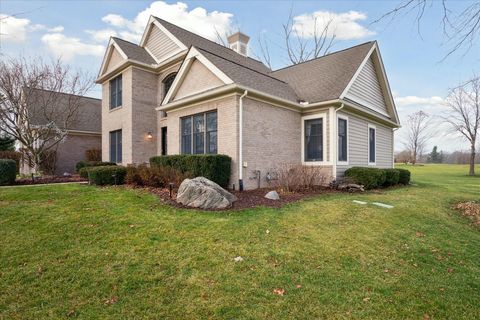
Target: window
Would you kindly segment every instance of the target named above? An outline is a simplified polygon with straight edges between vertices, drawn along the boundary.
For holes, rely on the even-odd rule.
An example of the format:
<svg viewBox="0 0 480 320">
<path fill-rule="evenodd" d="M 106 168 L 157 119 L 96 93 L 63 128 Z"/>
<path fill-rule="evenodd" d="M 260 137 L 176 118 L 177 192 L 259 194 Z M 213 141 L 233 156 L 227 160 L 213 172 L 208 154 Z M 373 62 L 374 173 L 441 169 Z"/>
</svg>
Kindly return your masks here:
<svg viewBox="0 0 480 320">
<path fill-rule="evenodd" d="M 347 138 L 348 132 L 348 126 L 347 119 L 343 118 L 338 118 L 338 161 L 343 162 L 347 162 L 348 160 L 348 146 L 347 142 L 348 136 Z"/>
<path fill-rule="evenodd" d="M 118 130 L 114 131 L 110 131 L 110 162 L 119 163 L 123 162 L 122 161 L 122 130 Z"/>
<path fill-rule="evenodd" d="M 184 154 L 217 154 L 217 112 L 215 111 L 181 118 L 181 153 Z"/>
<path fill-rule="evenodd" d="M 163 96 L 164 98 L 167 94 L 173 83 L 176 76 L 176 73 L 173 73 L 164 78 L 163 83 Z"/>
<path fill-rule="evenodd" d="M 375 164 L 376 160 L 376 128 L 372 126 L 370 126 L 368 127 L 369 137 L 368 148 L 369 164 Z"/>
<path fill-rule="evenodd" d="M 323 161 L 323 118 L 318 118 L 316 119 L 312 119 L 304 120 L 304 161 Z"/>
<path fill-rule="evenodd" d="M 110 81 L 110 109 L 113 109 L 121 106 L 122 104 L 122 75 L 120 75 Z"/>
</svg>

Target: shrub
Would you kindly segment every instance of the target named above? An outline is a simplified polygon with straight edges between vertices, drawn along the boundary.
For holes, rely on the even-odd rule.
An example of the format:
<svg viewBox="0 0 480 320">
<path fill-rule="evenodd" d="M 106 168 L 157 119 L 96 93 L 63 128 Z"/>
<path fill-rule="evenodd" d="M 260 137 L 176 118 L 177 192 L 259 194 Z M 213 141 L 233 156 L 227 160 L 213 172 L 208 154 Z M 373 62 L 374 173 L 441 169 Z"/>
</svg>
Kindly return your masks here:
<svg viewBox="0 0 480 320">
<path fill-rule="evenodd" d="M 376 168 L 356 167 L 352 167 L 345 171 L 345 176 L 352 179 L 356 183 L 364 186 L 365 189 L 370 189 L 379 187 L 384 185 L 386 178 L 386 174 L 385 170 L 380 169 Z"/>
<path fill-rule="evenodd" d="M 157 156 L 150 158 L 151 167 L 171 167 L 183 174 L 187 174 L 194 177 L 202 176 L 218 184 L 223 187 L 227 187 L 231 171 L 231 159 L 229 156 L 225 155 L 205 154 L 207 155 L 177 155 Z"/>
<path fill-rule="evenodd" d="M 120 166 L 100 166 L 96 167 L 91 167 L 85 170 L 88 172 L 90 182 L 97 185 L 120 185 L 125 183 L 125 177 L 127 172 L 127 168 Z"/>
<path fill-rule="evenodd" d="M 0 159 L 0 185 L 9 185 L 14 184 L 16 176 L 16 172 L 17 170 L 15 161 L 11 159 Z"/>
<path fill-rule="evenodd" d="M 101 160 L 102 155 L 101 154 L 101 149 L 89 149 L 85 151 L 85 157 L 86 161 L 92 162 L 90 161 L 100 162 Z"/>
<path fill-rule="evenodd" d="M 118 164 L 111 162 L 92 161 L 81 161 L 76 164 L 76 172 L 80 173 L 80 169 L 85 168 L 83 167 L 88 167 L 107 166 L 115 166 Z"/>
<path fill-rule="evenodd" d="M 167 187 L 169 183 L 173 183 L 175 187 L 178 187 L 183 180 L 187 178 L 192 177 L 187 173 L 182 173 L 172 167 L 166 166 L 161 166 L 149 167 L 145 165 L 141 165 L 137 167 L 131 166 L 127 167 L 126 183 L 133 184 L 141 186 L 158 187 Z"/>
<path fill-rule="evenodd" d="M 396 185 L 399 183 L 399 179 L 400 173 L 397 169 L 383 169 L 385 173 L 386 177 L 384 184 L 384 186 L 391 186 Z"/>
<path fill-rule="evenodd" d="M 41 154 L 40 159 L 41 160 L 40 165 L 40 171 L 48 175 L 54 175 L 55 173 L 57 158 L 57 154 L 56 150 L 47 150 Z"/>
<path fill-rule="evenodd" d="M 325 185 L 330 177 L 325 173 L 325 169 L 315 166 L 298 165 L 284 164 L 275 170 L 276 178 L 274 181 L 275 186 L 286 192 L 295 192 L 312 189 L 321 185 Z"/>
<path fill-rule="evenodd" d="M 19 173 L 21 158 L 22 160 L 22 153 L 14 151 L 0 151 L 0 159 L 10 159 L 15 161 L 16 165 L 16 172 L 17 174 Z"/>
<path fill-rule="evenodd" d="M 395 169 L 399 171 L 399 183 L 402 184 L 407 185 L 410 183 L 411 175 L 410 171 L 405 169 Z"/>
<path fill-rule="evenodd" d="M 78 172 L 81 178 L 88 179 L 88 170 L 94 167 L 82 167 Z"/>
</svg>

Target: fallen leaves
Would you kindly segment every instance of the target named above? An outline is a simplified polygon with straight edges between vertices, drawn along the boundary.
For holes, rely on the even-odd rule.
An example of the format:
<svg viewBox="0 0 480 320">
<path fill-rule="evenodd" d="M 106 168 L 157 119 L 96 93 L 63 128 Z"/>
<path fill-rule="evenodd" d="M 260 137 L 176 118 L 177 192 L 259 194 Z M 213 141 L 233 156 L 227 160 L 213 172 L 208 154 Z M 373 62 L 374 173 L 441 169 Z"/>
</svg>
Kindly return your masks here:
<svg viewBox="0 0 480 320">
<path fill-rule="evenodd" d="M 425 234 L 417 231 L 416 233 L 416 237 L 418 238 L 421 237 L 425 237 Z"/>
<path fill-rule="evenodd" d="M 286 292 L 285 289 L 281 288 L 275 288 L 274 290 L 273 288 L 273 293 L 277 295 L 284 296 Z"/>
<path fill-rule="evenodd" d="M 240 256 L 238 256 L 234 258 L 234 261 L 237 262 L 242 262 L 244 259 Z"/>
<path fill-rule="evenodd" d="M 370 301 L 370 297 L 366 297 L 364 298 L 363 299 L 364 302 L 369 302 Z"/>
<path fill-rule="evenodd" d="M 464 202 L 456 204 L 453 208 L 460 212 L 461 215 L 470 219 L 474 225 L 479 226 L 480 226 L 480 203 L 474 201 L 470 201 L 468 202 Z"/>
<path fill-rule="evenodd" d="M 113 296 L 108 299 L 104 301 L 104 304 L 107 305 L 112 305 L 118 302 L 118 298 L 117 296 Z"/>
</svg>

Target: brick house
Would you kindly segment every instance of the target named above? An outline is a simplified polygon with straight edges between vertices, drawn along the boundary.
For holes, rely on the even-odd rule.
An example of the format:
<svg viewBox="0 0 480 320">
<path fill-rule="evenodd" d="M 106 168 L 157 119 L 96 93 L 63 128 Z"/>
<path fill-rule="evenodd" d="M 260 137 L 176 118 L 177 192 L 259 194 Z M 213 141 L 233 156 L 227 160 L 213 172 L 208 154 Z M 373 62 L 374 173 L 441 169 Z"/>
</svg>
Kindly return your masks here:
<svg viewBox="0 0 480 320">
<path fill-rule="evenodd" d="M 52 116 L 49 111 L 44 109 L 45 105 L 50 105 L 52 109 L 56 109 L 60 110 L 66 106 L 68 99 L 74 99 L 78 101 L 78 106 L 77 111 L 72 114 L 72 119 L 69 123 L 69 128 L 61 128 L 66 130 L 67 134 L 63 140 L 59 143 L 56 152 L 56 164 L 54 174 L 59 175 L 66 173 L 73 174 L 75 171 L 75 166 L 77 162 L 85 160 L 85 154 L 86 150 L 95 149 L 101 149 L 101 100 L 95 98 L 80 96 L 40 89 L 29 89 L 30 96 L 27 99 L 27 109 L 30 114 L 29 118 L 32 128 L 44 126 L 53 121 L 60 126 L 62 122 L 62 111 L 53 112 L 59 116 Z M 27 163 L 22 163 L 20 170 L 21 174 L 28 174 L 36 171 L 34 168 L 30 168 Z M 40 140 L 34 143 L 42 143 Z"/>
<path fill-rule="evenodd" d="M 259 61 L 248 57 L 248 37 L 240 32 L 228 37 L 230 48 L 224 47 L 168 22 L 151 16 L 139 45 L 116 38 L 110 39 L 97 81 L 102 87 L 102 140 L 103 160 L 126 164 L 147 162 L 153 155 L 218 153 L 228 155 L 233 159 L 230 185 L 243 185 L 245 189 L 257 188 L 259 180 L 262 187 L 268 184 L 267 178 L 282 163 L 321 166 L 332 179 L 340 178 L 349 166 L 367 166 L 388 168 L 393 166 L 394 130 L 399 127 L 399 121 L 377 43 L 369 42 L 296 65 L 273 71 Z"/>
</svg>

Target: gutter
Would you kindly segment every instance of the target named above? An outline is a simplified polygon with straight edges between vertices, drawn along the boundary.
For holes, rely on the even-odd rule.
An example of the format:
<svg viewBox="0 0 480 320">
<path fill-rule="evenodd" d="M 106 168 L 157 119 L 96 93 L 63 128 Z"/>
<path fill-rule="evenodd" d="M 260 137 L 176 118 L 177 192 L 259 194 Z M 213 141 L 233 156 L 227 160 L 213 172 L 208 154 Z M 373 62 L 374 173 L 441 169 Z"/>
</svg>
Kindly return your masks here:
<svg viewBox="0 0 480 320">
<path fill-rule="evenodd" d="M 244 90 L 246 91 L 240 96 L 239 101 L 239 162 L 238 172 L 239 180 L 239 190 L 243 192 L 243 98 L 247 96 L 248 92 L 248 90 Z"/>
</svg>

